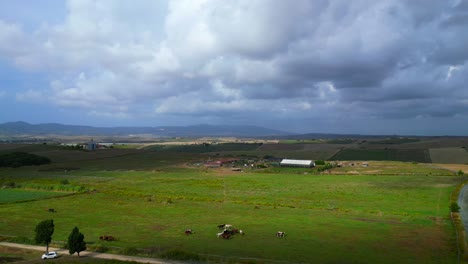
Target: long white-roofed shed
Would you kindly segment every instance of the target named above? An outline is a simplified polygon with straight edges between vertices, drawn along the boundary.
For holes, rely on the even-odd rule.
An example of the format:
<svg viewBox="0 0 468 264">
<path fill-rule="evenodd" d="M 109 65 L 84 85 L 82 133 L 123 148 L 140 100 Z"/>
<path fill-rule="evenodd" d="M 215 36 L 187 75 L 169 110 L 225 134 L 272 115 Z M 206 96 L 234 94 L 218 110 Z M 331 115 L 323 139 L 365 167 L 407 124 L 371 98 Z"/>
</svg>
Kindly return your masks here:
<svg viewBox="0 0 468 264">
<path fill-rule="evenodd" d="M 315 162 L 312 160 L 302 160 L 288 159 L 284 159 L 280 162 L 280 166 L 289 167 L 315 167 Z"/>
</svg>

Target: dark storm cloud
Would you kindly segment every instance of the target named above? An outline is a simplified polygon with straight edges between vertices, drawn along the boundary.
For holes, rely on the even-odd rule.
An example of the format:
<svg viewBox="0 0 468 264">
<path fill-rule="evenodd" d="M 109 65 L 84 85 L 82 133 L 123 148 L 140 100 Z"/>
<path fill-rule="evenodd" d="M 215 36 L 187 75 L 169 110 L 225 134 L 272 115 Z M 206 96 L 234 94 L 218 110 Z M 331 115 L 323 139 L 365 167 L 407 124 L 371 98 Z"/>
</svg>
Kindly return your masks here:
<svg viewBox="0 0 468 264">
<path fill-rule="evenodd" d="M 51 99 L 50 104 L 62 107 L 73 107 L 97 116 L 110 117 L 144 117 L 173 122 L 174 115 L 181 122 L 192 122 L 194 117 L 204 120 L 228 120 L 230 116 L 238 120 L 264 120 L 265 112 L 274 118 L 268 120 L 268 124 L 277 123 L 281 126 L 290 122 L 305 123 L 316 120 L 329 125 L 337 124 L 350 115 L 357 124 L 366 125 L 369 118 L 395 119 L 419 118 L 418 120 L 434 118 L 459 118 L 468 116 L 468 62 L 468 1 L 408 0 L 357 1 L 297 0 L 293 1 L 279 0 L 274 2 L 267 0 L 206 1 L 184 0 L 161 2 L 145 0 L 130 5 L 108 0 L 87 1 L 69 0 L 63 20 L 37 27 L 32 34 L 10 16 L 7 21 L 0 17 L 0 56 L 20 70 L 32 70 L 41 72 L 50 79 L 50 87 L 18 91 L 15 97 L 24 102 L 38 94 Z"/>
</svg>

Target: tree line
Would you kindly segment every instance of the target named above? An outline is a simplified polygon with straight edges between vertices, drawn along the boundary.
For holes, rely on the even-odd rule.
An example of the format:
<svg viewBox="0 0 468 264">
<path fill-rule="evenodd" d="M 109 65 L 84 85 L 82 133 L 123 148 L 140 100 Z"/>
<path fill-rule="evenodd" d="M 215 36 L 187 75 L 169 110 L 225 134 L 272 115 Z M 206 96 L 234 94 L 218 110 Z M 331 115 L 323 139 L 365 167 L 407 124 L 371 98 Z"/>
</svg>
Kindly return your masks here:
<svg viewBox="0 0 468 264">
<path fill-rule="evenodd" d="M 48 164 L 52 163 L 50 159 L 46 157 L 33 154 L 24 152 L 12 152 L 14 153 L 1 154 L 0 157 L 0 167 L 12 167 L 14 168 L 23 166 L 38 165 Z"/>
<path fill-rule="evenodd" d="M 52 236 L 54 232 L 54 223 L 52 219 L 42 221 L 36 226 L 35 231 L 36 233 L 35 238 L 35 242 L 39 244 L 44 242 L 46 245 L 46 253 L 50 252 L 49 251 L 49 245 L 52 240 Z M 70 255 L 76 253 L 79 257 L 81 252 L 86 250 L 86 243 L 84 240 L 84 235 L 79 231 L 78 227 L 74 227 L 72 231 L 68 237 L 67 243 L 67 247 Z"/>
</svg>

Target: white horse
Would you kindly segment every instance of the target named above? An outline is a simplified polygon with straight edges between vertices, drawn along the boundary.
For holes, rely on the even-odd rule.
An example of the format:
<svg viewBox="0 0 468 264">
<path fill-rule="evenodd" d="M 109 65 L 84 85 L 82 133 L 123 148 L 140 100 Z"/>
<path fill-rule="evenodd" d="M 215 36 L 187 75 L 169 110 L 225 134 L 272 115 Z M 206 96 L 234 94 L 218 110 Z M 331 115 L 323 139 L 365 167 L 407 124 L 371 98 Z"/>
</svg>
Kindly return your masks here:
<svg viewBox="0 0 468 264">
<path fill-rule="evenodd" d="M 225 224 L 224 229 L 232 229 L 233 227 L 233 226 L 229 224 Z"/>
<path fill-rule="evenodd" d="M 219 232 L 221 233 L 217 233 L 217 238 L 220 238 L 223 234 L 223 232 Z"/>
<path fill-rule="evenodd" d="M 239 234 L 241 235 L 245 235 L 244 234 L 243 230 L 239 230 Z"/>
<path fill-rule="evenodd" d="M 285 237 L 285 232 L 281 231 L 278 231 L 276 234 L 277 237 Z"/>
</svg>

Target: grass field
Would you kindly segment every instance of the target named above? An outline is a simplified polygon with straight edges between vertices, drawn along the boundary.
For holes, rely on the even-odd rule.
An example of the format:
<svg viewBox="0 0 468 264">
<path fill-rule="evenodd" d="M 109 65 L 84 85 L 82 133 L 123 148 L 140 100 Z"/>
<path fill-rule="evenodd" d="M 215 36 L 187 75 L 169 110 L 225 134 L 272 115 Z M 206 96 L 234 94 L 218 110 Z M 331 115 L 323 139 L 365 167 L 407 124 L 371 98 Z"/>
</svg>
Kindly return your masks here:
<svg viewBox="0 0 468 264">
<path fill-rule="evenodd" d="M 37 200 L 54 197 L 58 196 L 62 196 L 65 194 L 58 192 L 38 191 L 34 190 L 14 189 L 7 189 L 3 188 L 5 189 L 0 189 L 0 204 L 26 201 Z"/>
<path fill-rule="evenodd" d="M 80 186 L 89 191 L 70 196 L 19 203 L 10 202 L 0 205 L 0 234 L 33 238 L 35 225 L 42 220 L 54 218 L 55 228 L 53 239 L 57 245 L 66 240 L 73 227 L 78 226 L 83 233 L 90 249 L 122 253 L 138 253 L 148 256 L 159 256 L 160 253 L 175 249 L 198 254 L 215 262 L 246 263 L 271 263 L 278 261 L 293 263 L 455 263 L 456 255 L 453 229 L 448 216 L 449 195 L 459 180 L 452 172 L 423 164 L 399 162 L 370 162 L 368 167 L 352 167 L 354 174 L 349 174 L 349 167 L 335 168 L 328 174 L 316 174 L 310 169 L 247 170 L 243 172 L 234 172 L 228 169 L 208 169 L 187 166 L 188 161 L 201 158 L 191 153 L 180 153 L 156 151 L 112 150 L 108 153 L 83 152 L 44 150 L 44 154 L 51 153 L 58 157 L 54 164 L 38 167 L 0 168 L 0 181 L 14 181 L 17 186 L 37 185 L 56 185 L 65 180 L 72 186 Z M 216 238 L 217 224 L 228 223 L 245 231 L 245 236 L 236 235 L 230 241 Z M 118 241 L 109 242 L 98 240 L 101 235 L 114 235 Z M 275 233 L 280 230 L 286 232 L 286 238 L 276 238 Z M 194 234 L 189 236 L 183 234 L 186 228 L 194 229 Z M 54 208 L 58 213 L 49 213 L 44 208 Z M 68 167 L 80 168 L 75 170 L 61 170 Z M 28 190 L 6 189 L 23 192 Z"/>
<path fill-rule="evenodd" d="M 467 152 L 465 148 L 456 147 L 458 148 L 434 148 L 430 149 L 430 154 L 431 158 L 434 163 L 460 164 L 468 164 L 468 150 Z"/>
</svg>

